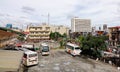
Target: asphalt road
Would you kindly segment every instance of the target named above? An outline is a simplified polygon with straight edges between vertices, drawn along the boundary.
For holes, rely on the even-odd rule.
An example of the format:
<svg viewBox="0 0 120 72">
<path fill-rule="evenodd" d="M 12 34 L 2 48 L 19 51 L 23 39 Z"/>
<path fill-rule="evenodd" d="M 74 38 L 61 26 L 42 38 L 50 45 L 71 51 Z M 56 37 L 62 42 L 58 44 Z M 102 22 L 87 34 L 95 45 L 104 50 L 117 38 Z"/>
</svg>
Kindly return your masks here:
<svg viewBox="0 0 120 72">
<path fill-rule="evenodd" d="M 39 54 L 39 64 L 35 66 L 29 67 L 27 71 L 26 69 L 26 72 L 119 72 L 117 69 L 117 68 L 105 63 L 97 61 L 87 58 L 79 57 L 80 56 L 74 57 L 73 57 L 69 54 L 65 52 L 66 51 L 59 49 L 55 49 L 57 50 L 52 50 L 50 51 L 50 55 L 48 56 L 41 56 L 41 54 Z"/>
</svg>

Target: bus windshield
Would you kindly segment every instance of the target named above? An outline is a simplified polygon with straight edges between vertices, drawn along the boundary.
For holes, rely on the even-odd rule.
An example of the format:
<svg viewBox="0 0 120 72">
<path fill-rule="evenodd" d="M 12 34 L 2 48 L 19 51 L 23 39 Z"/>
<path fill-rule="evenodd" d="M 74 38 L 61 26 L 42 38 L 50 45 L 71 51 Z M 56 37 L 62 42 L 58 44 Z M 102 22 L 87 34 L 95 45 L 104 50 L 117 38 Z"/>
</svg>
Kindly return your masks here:
<svg viewBox="0 0 120 72">
<path fill-rule="evenodd" d="M 36 54 L 30 54 L 29 57 L 36 57 L 38 55 Z"/>
<path fill-rule="evenodd" d="M 44 46 L 42 50 L 44 52 L 48 52 L 49 51 L 49 47 L 48 46 Z"/>
<path fill-rule="evenodd" d="M 76 50 L 81 49 L 79 47 L 75 47 Z"/>
</svg>

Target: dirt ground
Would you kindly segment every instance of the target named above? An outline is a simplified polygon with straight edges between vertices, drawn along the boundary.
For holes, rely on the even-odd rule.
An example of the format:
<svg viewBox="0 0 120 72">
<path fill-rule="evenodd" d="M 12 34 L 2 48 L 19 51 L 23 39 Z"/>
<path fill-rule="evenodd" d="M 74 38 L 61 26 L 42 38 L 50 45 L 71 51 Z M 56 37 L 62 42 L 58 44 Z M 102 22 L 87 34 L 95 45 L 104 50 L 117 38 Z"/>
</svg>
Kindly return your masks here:
<svg viewBox="0 0 120 72">
<path fill-rule="evenodd" d="M 84 58 L 79 56 L 75 57 L 73 57 L 69 54 L 64 51 L 64 49 L 54 49 L 56 50 L 51 50 L 50 53 L 50 55 L 46 56 L 41 56 L 41 54 L 39 54 L 39 64 L 35 66 L 30 67 L 24 72 L 119 72 L 116 67 L 110 65 L 102 62 L 93 60 L 88 58 Z"/>
</svg>

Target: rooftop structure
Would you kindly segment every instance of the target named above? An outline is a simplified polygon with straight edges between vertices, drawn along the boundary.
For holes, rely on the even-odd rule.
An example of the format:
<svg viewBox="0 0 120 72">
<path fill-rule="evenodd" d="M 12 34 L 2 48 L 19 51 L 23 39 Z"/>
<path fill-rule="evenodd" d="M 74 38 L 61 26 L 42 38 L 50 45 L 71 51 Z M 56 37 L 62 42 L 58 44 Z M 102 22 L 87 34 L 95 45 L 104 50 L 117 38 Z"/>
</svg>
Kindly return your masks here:
<svg viewBox="0 0 120 72">
<path fill-rule="evenodd" d="M 0 50 L 0 72 L 18 72 L 20 69 L 20 65 L 22 61 L 23 53 L 22 51 L 16 51 L 4 50 Z"/>
</svg>

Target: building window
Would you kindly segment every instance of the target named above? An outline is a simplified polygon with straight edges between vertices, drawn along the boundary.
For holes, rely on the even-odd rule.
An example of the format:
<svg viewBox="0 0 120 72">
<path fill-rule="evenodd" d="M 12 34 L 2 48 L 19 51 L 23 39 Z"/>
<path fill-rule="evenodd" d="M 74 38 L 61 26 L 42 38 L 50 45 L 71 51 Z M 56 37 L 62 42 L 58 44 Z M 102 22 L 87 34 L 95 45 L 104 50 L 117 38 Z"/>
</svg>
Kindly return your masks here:
<svg viewBox="0 0 120 72">
<path fill-rule="evenodd" d="M 37 30 L 37 28 L 34 29 Z"/>
<path fill-rule="evenodd" d="M 37 27 L 41 30 L 42 30 L 42 27 Z"/>
<path fill-rule="evenodd" d="M 38 33 L 37 31 L 36 33 Z"/>
<path fill-rule="evenodd" d="M 46 30 L 50 30 L 50 27 L 46 27 Z"/>
<path fill-rule="evenodd" d="M 58 27 L 58 30 L 60 30 L 60 27 Z"/>
</svg>

